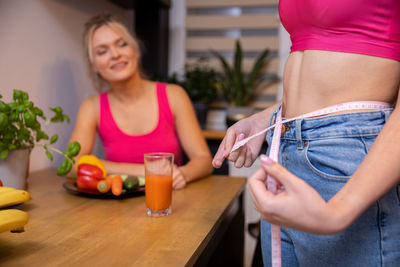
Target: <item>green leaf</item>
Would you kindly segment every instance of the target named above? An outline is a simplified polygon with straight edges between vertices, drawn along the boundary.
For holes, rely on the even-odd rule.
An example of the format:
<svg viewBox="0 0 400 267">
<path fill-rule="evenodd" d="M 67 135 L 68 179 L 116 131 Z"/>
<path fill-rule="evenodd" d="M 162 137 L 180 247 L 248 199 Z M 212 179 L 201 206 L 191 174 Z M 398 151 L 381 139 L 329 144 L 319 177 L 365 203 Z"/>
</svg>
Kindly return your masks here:
<svg viewBox="0 0 400 267">
<path fill-rule="evenodd" d="M 23 91 L 21 91 L 23 101 L 30 99 L 29 98 L 29 97 L 28 93 L 27 93 Z"/>
<path fill-rule="evenodd" d="M 70 118 L 66 115 L 64 114 L 63 116 L 64 120 L 68 122 L 69 124 L 70 122 Z"/>
<path fill-rule="evenodd" d="M 219 60 L 220 61 L 226 76 L 227 76 L 228 79 L 232 81 L 233 77 L 233 72 L 229 66 L 229 65 L 223 56 L 221 56 L 218 52 L 211 50 L 211 53 L 215 55 Z"/>
<path fill-rule="evenodd" d="M 14 89 L 13 92 L 13 100 L 16 101 L 20 98 L 21 98 L 21 91 L 16 89 Z"/>
<path fill-rule="evenodd" d="M 26 100 L 25 99 L 24 104 L 25 108 L 29 108 L 29 109 L 33 108 L 34 105 L 32 101 Z"/>
<path fill-rule="evenodd" d="M 247 81 L 247 85 L 249 86 L 253 86 L 253 84 L 256 79 L 260 74 L 262 70 L 266 65 L 268 63 L 266 60 L 269 54 L 269 49 L 266 49 L 260 54 L 256 60 L 250 73 Z"/>
<path fill-rule="evenodd" d="M 4 128 L 8 125 L 8 118 L 6 114 L 2 112 L 0 112 L 0 130 Z"/>
<path fill-rule="evenodd" d="M 25 108 L 26 107 L 22 104 L 21 104 L 17 106 L 16 111 L 17 113 L 21 113 L 24 112 Z"/>
<path fill-rule="evenodd" d="M 46 118 L 44 115 L 43 111 L 39 108 L 37 107 L 33 107 L 32 110 L 33 113 L 34 111 L 34 114 L 40 117 L 45 120 Z"/>
<path fill-rule="evenodd" d="M 8 154 L 8 150 L 7 149 L 2 151 L 1 151 L 0 155 L 0 159 L 5 159 L 6 158 Z"/>
<path fill-rule="evenodd" d="M 29 110 L 24 112 L 24 119 L 27 126 L 30 127 L 34 126 L 36 121 L 36 117 L 34 113 L 31 111 Z"/>
<path fill-rule="evenodd" d="M 50 107 L 49 109 L 55 112 L 56 113 L 62 113 L 63 112 L 61 107 L 57 106 L 55 107 Z"/>
<path fill-rule="evenodd" d="M 49 138 L 48 135 L 44 132 L 40 130 L 38 130 L 37 133 L 36 138 L 36 142 L 38 142 L 43 139 L 46 140 L 50 139 Z"/>
<path fill-rule="evenodd" d="M 53 156 L 50 152 L 46 150 L 45 153 L 48 158 L 52 161 L 53 161 Z"/>
<path fill-rule="evenodd" d="M 61 164 L 58 169 L 57 171 L 57 175 L 59 176 L 63 176 L 65 175 L 71 170 L 72 166 L 72 161 L 68 159 L 65 159 Z"/>
<path fill-rule="evenodd" d="M 54 144 L 58 139 L 58 135 L 56 134 L 55 134 L 51 137 L 50 142 L 50 144 Z"/>
<path fill-rule="evenodd" d="M 16 145 L 13 144 L 9 144 L 8 146 L 8 150 L 12 150 L 16 149 Z"/>
<path fill-rule="evenodd" d="M 69 144 L 66 152 L 65 153 L 67 156 L 72 157 L 77 155 L 80 151 L 81 147 L 79 143 L 80 142 L 73 141 L 75 142 L 73 142 Z"/>
<path fill-rule="evenodd" d="M 5 112 L 9 110 L 9 107 L 4 103 L 6 102 L 0 101 L 0 112 Z"/>
<path fill-rule="evenodd" d="M 63 122 L 65 118 L 64 117 L 63 111 L 61 107 L 57 106 L 56 107 L 52 107 L 48 108 L 51 110 L 56 114 L 49 120 L 52 122 Z"/>
</svg>

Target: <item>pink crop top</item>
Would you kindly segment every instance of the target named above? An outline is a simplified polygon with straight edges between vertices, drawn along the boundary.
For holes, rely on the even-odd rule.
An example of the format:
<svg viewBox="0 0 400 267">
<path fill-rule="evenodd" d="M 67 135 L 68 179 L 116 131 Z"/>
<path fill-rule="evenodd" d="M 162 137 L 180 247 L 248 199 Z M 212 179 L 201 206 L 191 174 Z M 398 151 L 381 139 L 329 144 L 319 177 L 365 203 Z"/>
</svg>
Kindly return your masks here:
<svg viewBox="0 0 400 267">
<path fill-rule="evenodd" d="M 175 130 L 174 118 L 168 102 L 166 91 L 166 84 L 157 82 L 156 87 L 158 103 L 158 123 L 155 129 L 148 133 L 143 135 L 134 136 L 123 133 L 114 120 L 110 107 L 107 93 L 100 94 L 100 110 L 99 135 L 103 144 L 106 159 L 110 161 L 119 162 L 137 163 L 144 164 L 143 154 L 153 152 L 165 152 L 174 153 L 175 162 L 178 166 L 182 164 L 182 154 L 177 134 Z M 140 114 L 135 114 L 135 116 L 140 116 Z"/>
<path fill-rule="evenodd" d="M 279 0 L 279 12 L 282 23 L 290 35 L 292 43 L 291 52 L 295 51 L 312 49 L 354 53 L 370 55 L 392 59 L 400 61 L 400 0 Z"/>
</svg>

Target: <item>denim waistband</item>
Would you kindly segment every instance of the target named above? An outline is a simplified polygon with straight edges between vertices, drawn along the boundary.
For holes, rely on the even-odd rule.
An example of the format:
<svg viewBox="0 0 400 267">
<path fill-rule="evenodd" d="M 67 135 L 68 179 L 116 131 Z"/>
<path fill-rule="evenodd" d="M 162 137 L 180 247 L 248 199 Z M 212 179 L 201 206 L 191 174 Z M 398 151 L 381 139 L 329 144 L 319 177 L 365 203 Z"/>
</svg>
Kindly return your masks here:
<svg viewBox="0 0 400 267">
<path fill-rule="evenodd" d="M 286 123 L 282 127 L 282 132 L 281 139 L 306 140 L 328 138 L 344 136 L 377 135 L 380 131 L 394 109 L 392 107 L 387 109 L 377 110 L 336 114 L 310 118 L 302 118 Z M 275 123 L 276 115 L 279 112 L 280 106 L 273 114 L 270 121 L 271 125 Z M 286 118 L 282 118 L 283 121 Z"/>
</svg>

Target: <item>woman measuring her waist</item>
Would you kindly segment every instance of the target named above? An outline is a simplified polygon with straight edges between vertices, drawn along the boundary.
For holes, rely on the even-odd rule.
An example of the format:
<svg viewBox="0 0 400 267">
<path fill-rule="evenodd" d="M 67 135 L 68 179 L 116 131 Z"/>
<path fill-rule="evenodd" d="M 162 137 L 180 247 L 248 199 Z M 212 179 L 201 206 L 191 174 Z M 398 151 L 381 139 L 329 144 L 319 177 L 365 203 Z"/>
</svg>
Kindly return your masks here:
<svg viewBox="0 0 400 267">
<path fill-rule="evenodd" d="M 291 53 L 285 65 L 283 81 L 284 90 L 282 102 L 283 106 L 282 115 L 287 118 L 290 118 L 329 106 L 341 103 L 355 101 L 379 101 L 394 104 L 396 100 L 399 89 L 400 77 L 400 62 L 395 60 L 373 56 L 329 51 L 311 50 L 299 51 Z"/>
<path fill-rule="evenodd" d="M 400 266 L 400 165 L 397 161 L 400 157 L 400 113 L 398 95 L 400 84 L 400 2 L 396 0 L 372 1 L 344 1 L 280 0 L 279 10 L 282 23 L 291 36 L 292 45 L 283 76 L 283 97 L 281 102 L 237 123 L 229 128 L 213 160 L 213 165 L 218 168 L 225 158 L 234 162 L 235 167 L 249 167 L 256 159 L 265 137 L 271 147 L 273 136 L 272 129 L 252 139 L 239 149 L 232 151 L 233 144 L 255 134 L 275 123 L 280 113 L 284 119 L 293 118 L 329 106 L 358 101 L 376 101 L 389 103 L 388 108 L 372 110 L 362 108 L 300 118 L 287 123 L 278 137 L 279 142 L 277 162 L 264 155 L 260 156 L 262 167 L 249 180 L 249 188 L 255 207 L 262 215 L 261 232 L 264 264 L 268 266 L 275 259 L 271 254 L 271 224 L 281 225 L 282 266 Z M 268 191 L 265 185 L 268 174 L 277 181 L 280 189 L 276 195 Z"/>
</svg>

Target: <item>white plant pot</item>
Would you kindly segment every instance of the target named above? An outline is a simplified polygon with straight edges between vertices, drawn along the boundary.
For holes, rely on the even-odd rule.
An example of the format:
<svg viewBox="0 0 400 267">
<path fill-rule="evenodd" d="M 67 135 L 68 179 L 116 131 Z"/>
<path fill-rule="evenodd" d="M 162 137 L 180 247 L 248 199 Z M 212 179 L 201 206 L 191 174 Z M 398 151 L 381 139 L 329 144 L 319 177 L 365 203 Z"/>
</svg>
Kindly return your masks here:
<svg viewBox="0 0 400 267">
<path fill-rule="evenodd" d="M 4 186 L 11 187 L 24 190 L 27 188 L 27 179 L 29 172 L 29 161 L 30 149 L 18 149 L 10 151 L 6 159 L 0 159 L 0 179 Z"/>
<path fill-rule="evenodd" d="M 227 112 L 226 116 L 227 122 L 228 127 L 229 127 L 238 121 L 247 117 L 253 114 L 254 114 L 255 110 L 253 107 L 247 106 L 228 106 L 227 108 Z"/>
</svg>

